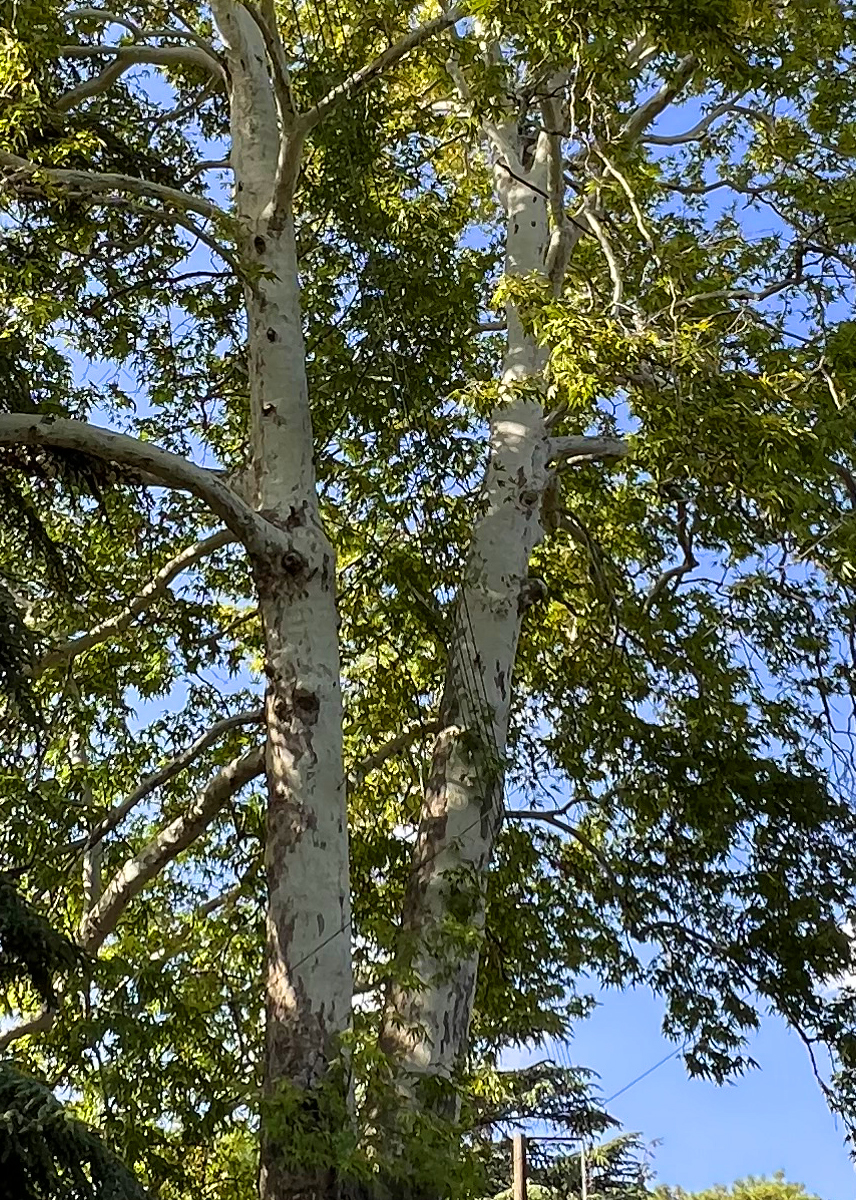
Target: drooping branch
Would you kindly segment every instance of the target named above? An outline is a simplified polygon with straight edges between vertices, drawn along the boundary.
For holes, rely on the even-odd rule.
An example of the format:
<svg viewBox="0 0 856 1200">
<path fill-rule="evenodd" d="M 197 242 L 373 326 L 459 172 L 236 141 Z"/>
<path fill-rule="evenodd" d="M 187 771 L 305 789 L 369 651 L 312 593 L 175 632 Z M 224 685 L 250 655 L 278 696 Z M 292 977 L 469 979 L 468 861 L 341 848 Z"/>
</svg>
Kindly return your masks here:
<svg viewBox="0 0 856 1200">
<path fill-rule="evenodd" d="M 87 916 L 81 927 L 80 943 L 88 952 L 95 952 L 114 929 L 122 913 L 131 901 L 178 855 L 190 846 L 205 830 L 228 799 L 265 770 L 265 747 L 258 746 L 231 762 L 215 775 L 197 795 L 187 812 L 178 817 L 163 829 L 137 854 L 125 863 L 106 887 L 99 901 Z"/>
<path fill-rule="evenodd" d="M 505 809 L 504 816 L 509 819 L 536 821 L 547 824 L 571 837 L 586 849 L 599 864 L 615 885 L 618 891 L 618 881 L 613 871 L 605 857 L 591 840 L 576 827 L 556 814 L 548 811 L 535 809 Z M 560 813 L 566 811 L 562 809 Z"/>
<path fill-rule="evenodd" d="M 16 413 L 0 414 L 0 445 L 33 445 L 74 451 L 125 467 L 159 486 L 188 491 L 204 502 L 249 550 L 263 552 L 278 533 L 225 483 L 217 472 L 197 466 L 180 456 L 127 435 L 80 421 Z"/>
<path fill-rule="evenodd" d="M 648 594 L 643 605 L 643 613 L 648 613 L 672 580 L 680 581 L 683 577 L 698 566 L 693 547 L 693 538 L 694 530 L 688 523 L 687 503 L 681 499 L 678 503 L 678 512 L 676 530 L 678 543 L 683 553 L 683 562 L 663 571 L 657 579 Z"/>
<path fill-rule="evenodd" d="M 229 530 L 220 530 L 215 533 L 187 547 L 162 567 L 153 578 L 129 604 L 117 615 L 101 622 L 88 631 L 57 646 L 41 659 L 34 670 L 34 674 L 41 674 L 46 670 L 65 663 L 101 643 L 126 631 L 136 617 L 145 611 L 162 595 L 166 592 L 170 583 L 183 571 L 220 548 L 235 541 L 235 535 Z"/>
<path fill-rule="evenodd" d="M 264 716 L 263 708 L 248 712 L 236 714 L 218 721 L 202 734 L 187 748 L 169 760 L 156 771 L 148 776 L 120 802 L 112 807 L 106 815 L 91 831 L 88 836 L 73 845 L 74 850 L 84 852 L 98 843 L 122 822 L 127 815 L 145 799 L 187 768 L 226 733 L 245 725 L 261 724 Z"/>
<path fill-rule="evenodd" d="M 54 185 L 84 195 L 119 194 L 156 199 L 182 212 L 192 212 L 211 220 L 228 222 L 228 214 L 210 201 L 187 192 L 137 177 L 121 174 L 57 168 L 42 166 L 8 152 L 0 151 L 0 167 L 6 168 L 5 179 L 14 184 L 18 178 L 44 178 Z"/>
</svg>

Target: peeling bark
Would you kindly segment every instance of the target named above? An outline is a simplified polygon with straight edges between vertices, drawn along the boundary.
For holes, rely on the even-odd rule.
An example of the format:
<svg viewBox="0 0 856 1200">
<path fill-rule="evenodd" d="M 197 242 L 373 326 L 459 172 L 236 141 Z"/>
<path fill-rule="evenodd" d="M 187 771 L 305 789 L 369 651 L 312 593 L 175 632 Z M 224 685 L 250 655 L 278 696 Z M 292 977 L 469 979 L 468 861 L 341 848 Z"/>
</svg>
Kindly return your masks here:
<svg viewBox="0 0 856 1200">
<path fill-rule="evenodd" d="M 268 889 L 264 1090 L 269 1102 L 286 1093 L 309 1111 L 317 1110 L 312 1093 L 325 1084 L 336 1086 L 329 1070 L 351 1015 L 350 901 L 334 551 L 322 527 L 317 495 L 294 230 L 290 214 L 276 211 L 277 168 L 281 146 L 275 95 L 261 34 L 246 10 L 221 0 L 214 8 L 228 52 L 231 82 L 232 161 L 243 258 L 261 269 L 261 275 L 246 290 L 253 488 L 256 507 L 269 523 L 287 535 L 288 552 L 254 556 L 253 564 L 265 641 L 268 812 L 265 861 Z M 337 1185 L 330 1170 L 295 1168 L 287 1160 L 288 1141 L 276 1127 L 275 1115 L 263 1128 L 260 1177 L 261 1200 L 300 1200 L 335 1196 Z"/>
<path fill-rule="evenodd" d="M 526 335 L 513 305 L 507 311 L 508 344 L 503 376 L 503 396 L 492 416 L 485 486 L 486 510 L 474 528 L 457 615 L 441 709 L 441 732 L 435 744 L 403 915 L 399 967 L 412 966 L 422 986 L 412 988 L 393 983 L 386 998 L 382 1043 L 385 1050 L 410 1077 L 451 1078 L 466 1052 L 476 981 L 488 872 L 503 813 L 503 761 L 506 749 L 514 663 L 526 601 L 529 559 L 542 534 L 539 509 L 548 480 L 548 436 L 542 405 L 514 385 L 542 377 L 546 352 Z M 506 272 L 512 276 L 543 271 L 548 244 L 546 139 L 541 138 L 528 168 L 511 147 L 495 169 L 496 192 L 507 214 Z"/>
</svg>

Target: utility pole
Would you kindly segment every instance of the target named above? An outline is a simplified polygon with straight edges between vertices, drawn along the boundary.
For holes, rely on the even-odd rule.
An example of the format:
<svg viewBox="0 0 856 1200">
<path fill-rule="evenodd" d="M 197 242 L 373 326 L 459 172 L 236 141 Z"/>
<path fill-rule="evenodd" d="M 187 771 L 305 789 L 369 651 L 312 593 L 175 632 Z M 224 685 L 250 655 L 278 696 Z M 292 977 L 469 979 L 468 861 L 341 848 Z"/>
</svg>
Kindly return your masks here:
<svg viewBox="0 0 856 1200">
<path fill-rule="evenodd" d="M 518 1132 L 513 1135 L 513 1200 L 527 1200 L 528 1191 L 527 1186 L 527 1167 L 526 1138 L 524 1134 Z"/>
<path fill-rule="evenodd" d="M 581 1200 L 588 1200 L 587 1162 L 586 1157 L 585 1143 L 582 1141 L 580 1155 L 581 1179 Z"/>
</svg>

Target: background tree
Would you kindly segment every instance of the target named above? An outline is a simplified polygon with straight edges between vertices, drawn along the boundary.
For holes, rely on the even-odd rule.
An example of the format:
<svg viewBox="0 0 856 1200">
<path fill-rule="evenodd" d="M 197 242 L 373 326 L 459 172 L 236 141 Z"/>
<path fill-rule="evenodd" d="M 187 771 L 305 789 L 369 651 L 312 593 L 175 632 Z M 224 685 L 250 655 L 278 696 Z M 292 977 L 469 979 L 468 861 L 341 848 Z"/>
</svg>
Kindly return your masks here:
<svg viewBox="0 0 856 1200">
<path fill-rule="evenodd" d="M 719 1079 L 746 1067 L 745 1036 L 770 1007 L 834 1056 L 829 1098 L 852 1119 L 853 992 L 816 986 L 850 967 L 847 917 L 856 875 L 849 747 L 853 654 L 853 152 L 852 13 L 832 0 L 671 6 L 478 1 L 465 6 L 140 3 L 119 13 L 24 0 L 3 9 L 2 116 L 3 489 L 9 518 L 0 529 L 6 728 L 1 849 L 32 899 L 94 959 L 92 970 L 0 1036 L 30 1067 L 71 1090 L 79 1109 L 162 1196 L 248 1196 L 260 1139 L 262 1198 L 334 1196 L 345 1177 L 442 1194 L 465 1192 L 503 1119 L 550 1115 L 580 1131 L 603 1126 L 580 1075 L 545 1069 L 543 1083 L 498 1070 L 506 1046 L 563 1036 L 588 1006 L 581 973 L 613 986 L 645 982 L 666 999 L 666 1032 L 685 1044 L 688 1069 Z M 468 1149 L 446 1179 L 440 1165 L 450 1135 Z"/>
<path fill-rule="evenodd" d="M 769 1178 L 751 1176 L 736 1182 L 729 1187 L 718 1185 L 700 1192 L 689 1193 L 680 1188 L 665 1187 L 657 1189 L 655 1194 L 666 1200 L 682 1200 L 691 1196 L 699 1200 L 718 1200 L 732 1197 L 736 1200 L 818 1200 L 807 1192 L 803 1185 L 786 1181 L 783 1173 L 778 1172 Z"/>
</svg>

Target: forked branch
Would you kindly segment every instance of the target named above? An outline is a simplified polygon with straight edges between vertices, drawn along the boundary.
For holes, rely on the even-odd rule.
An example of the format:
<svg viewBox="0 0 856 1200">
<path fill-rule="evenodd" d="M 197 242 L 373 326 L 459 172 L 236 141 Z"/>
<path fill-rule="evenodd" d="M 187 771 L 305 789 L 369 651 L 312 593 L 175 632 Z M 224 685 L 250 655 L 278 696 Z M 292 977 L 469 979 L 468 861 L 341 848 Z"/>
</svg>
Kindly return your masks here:
<svg viewBox="0 0 856 1200">
<path fill-rule="evenodd" d="M 42 658 L 35 668 L 34 674 L 42 674 L 45 670 L 68 662 L 97 645 L 126 631 L 136 617 L 140 615 L 167 591 L 170 583 L 180 574 L 194 564 L 222 547 L 235 541 L 235 535 L 230 530 L 220 530 L 215 533 L 187 547 L 162 567 L 154 577 L 124 609 L 115 616 L 99 623 L 88 631 L 57 646 Z"/>
<path fill-rule="evenodd" d="M 265 746 L 258 746 L 231 762 L 215 775 L 199 793 L 187 811 L 169 824 L 120 869 L 106 887 L 100 899 L 87 916 L 81 926 L 80 943 L 90 953 L 97 951 L 115 927 L 121 915 L 133 899 L 174 859 L 191 845 L 210 824 L 227 800 L 264 771 L 265 763 Z"/>
</svg>

